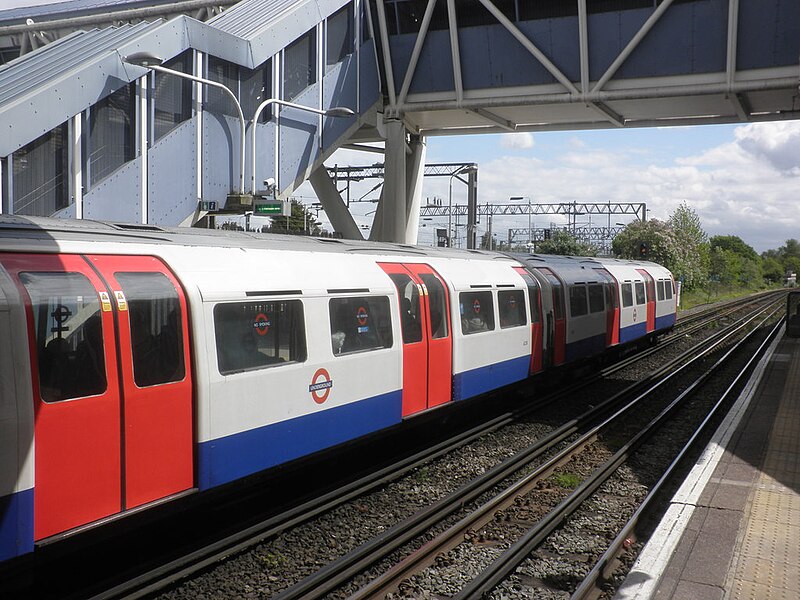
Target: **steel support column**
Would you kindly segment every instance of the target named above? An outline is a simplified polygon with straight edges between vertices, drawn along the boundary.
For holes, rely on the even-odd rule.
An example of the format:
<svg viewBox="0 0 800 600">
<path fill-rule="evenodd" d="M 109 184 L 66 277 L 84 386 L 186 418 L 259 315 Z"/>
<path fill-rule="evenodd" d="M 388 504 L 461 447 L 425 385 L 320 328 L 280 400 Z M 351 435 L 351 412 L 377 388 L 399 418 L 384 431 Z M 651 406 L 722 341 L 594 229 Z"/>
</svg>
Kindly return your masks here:
<svg viewBox="0 0 800 600">
<path fill-rule="evenodd" d="M 332 179 L 323 164 L 311 173 L 309 180 L 326 213 L 335 231 L 341 234 L 346 239 L 363 239 L 360 230 L 342 199 Z"/>
<path fill-rule="evenodd" d="M 468 174 L 468 211 L 466 233 L 467 249 L 476 249 L 478 216 L 477 215 L 477 171 L 470 171 Z"/>
</svg>

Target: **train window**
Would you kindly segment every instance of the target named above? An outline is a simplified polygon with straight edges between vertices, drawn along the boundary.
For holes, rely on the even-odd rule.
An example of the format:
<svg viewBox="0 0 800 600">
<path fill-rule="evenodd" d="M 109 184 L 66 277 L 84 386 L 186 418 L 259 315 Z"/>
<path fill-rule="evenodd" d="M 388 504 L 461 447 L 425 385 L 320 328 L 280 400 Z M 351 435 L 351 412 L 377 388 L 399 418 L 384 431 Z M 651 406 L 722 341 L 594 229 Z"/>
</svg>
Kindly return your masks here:
<svg viewBox="0 0 800 600">
<path fill-rule="evenodd" d="M 599 283 L 590 283 L 588 287 L 589 303 L 589 309 L 591 313 L 603 312 L 605 310 L 604 291 L 604 286 Z"/>
<path fill-rule="evenodd" d="M 658 280 L 657 283 L 657 300 L 662 302 L 665 298 L 665 284 L 664 280 Z"/>
<path fill-rule="evenodd" d="M 115 277 L 120 284 L 127 301 L 129 313 L 134 379 L 137 386 L 144 387 L 183 380 L 185 373 L 181 311 L 178 295 L 173 285 L 166 276 L 160 273 L 115 273 Z"/>
<path fill-rule="evenodd" d="M 436 339 L 448 337 L 448 329 L 446 293 L 444 287 L 439 279 L 434 274 L 419 274 L 428 292 L 432 338 Z"/>
<path fill-rule="evenodd" d="M 31 300 L 41 400 L 52 402 L 101 394 L 107 387 L 101 312 L 97 291 L 83 274 L 76 273 L 20 273 L 20 279 Z"/>
<path fill-rule="evenodd" d="M 500 325 L 501 329 L 519 326 L 527 324 L 525 309 L 525 299 L 523 290 L 507 290 L 498 292 L 498 308 Z"/>
<path fill-rule="evenodd" d="M 397 273 L 389 275 L 397 288 L 400 301 L 401 327 L 404 343 L 414 343 L 422 341 L 422 332 L 421 321 L 422 317 L 420 309 L 420 298 L 418 286 L 411 280 L 410 276 L 404 274 Z"/>
<path fill-rule="evenodd" d="M 635 281 L 635 287 L 636 301 L 637 305 L 641 305 L 646 303 L 645 287 L 643 282 Z"/>
<path fill-rule="evenodd" d="M 671 279 L 665 282 L 665 291 L 666 299 L 672 299 L 673 295 L 673 283 Z"/>
<path fill-rule="evenodd" d="M 564 295 L 562 283 L 549 269 L 541 268 L 540 270 L 552 286 L 552 290 L 554 309 L 554 318 L 557 320 L 563 319 L 565 310 L 564 303 Z"/>
<path fill-rule="evenodd" d="M 622 284 L 621 288 L 622 292 L 622 307 L 629 307 L 633 305 L 633 301 L 632 284 L 629 282 L 627 282 Z"/>
<path fill-rule="evenodd" d="M 214 319 L 218 368 L 222 375 L 295 362 L 302 362 L 306 360 L 306 344 L 303 307 L 301 300 L 271 300 L 267 301 L 239 302 L 219 304 L 214 307 Z"/>
<path fill-rule="evenodd" d="M 462 292 L 459 297 L 460 312 L 463 334 L 469 334 L 492 330 L 495 328 L 494 323 L 493 298 L 491 291 L 481 291 L 479 292 Z"/>
<path fill-rule="evenodd" d="M 350 353 L 392 347 L 392 339 L 391 320 L 388 297 L 382 296 L 364 297 L 332 298 L 329 304 L 332 346 L 334 355 L 341 355 Z"/>
<path fill-rule="evenodd" d="M 588 312 L 588 305 L 586 285 L 581 283 L 569 287 L 570 301 L 570 314 L 574 317 L 586 315 Z"/>
</svg>

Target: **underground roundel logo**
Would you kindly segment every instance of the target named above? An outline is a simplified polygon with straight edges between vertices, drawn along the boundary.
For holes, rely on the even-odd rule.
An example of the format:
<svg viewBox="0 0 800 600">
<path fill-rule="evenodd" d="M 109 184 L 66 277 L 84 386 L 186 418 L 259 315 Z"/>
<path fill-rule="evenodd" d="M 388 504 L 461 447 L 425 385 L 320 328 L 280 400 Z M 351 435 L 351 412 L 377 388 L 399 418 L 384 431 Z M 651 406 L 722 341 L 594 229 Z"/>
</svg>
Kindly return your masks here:
<svg viewBox="0 0 800 600">
<path fill-rule="evenodd" d="M 480 313 L 481 305 L 479 299 L 474 299 L 472 305 L 473 310 L 476 314 Z"/>
<path fill-rule="evenodd" d="M 516 305 L 516 301 L 514 297 L 512 296 L 511 296 L 508 301 L 508 303 L 509 307 L 513 309 L 515 306 Z"/>
<path fill-rule="evenodd" d="M 253 326 L 255 330 L 258 335 L 262 336 L 266 335 L 271 325 L 271 322 L 267 316 L 263 313 L 256 314 L 254 321 Z"/>
<path fill-rule="evenodd" d="M 323 368 L 319 368 L 315 373 L 309 386 L 309 391 L 311 394 L 314 401 L 319 404 L 324 403 L 327 399 L 333 386 L 333 382 L 327 370 Z"/>
<path fill-rule="evenodd" d="M 367 324 L 368 314 L 365 308 L 363 307 L 358 307 L 356 314 L 357 321 L 360 326 L 364 326 Z"/>
</svg>

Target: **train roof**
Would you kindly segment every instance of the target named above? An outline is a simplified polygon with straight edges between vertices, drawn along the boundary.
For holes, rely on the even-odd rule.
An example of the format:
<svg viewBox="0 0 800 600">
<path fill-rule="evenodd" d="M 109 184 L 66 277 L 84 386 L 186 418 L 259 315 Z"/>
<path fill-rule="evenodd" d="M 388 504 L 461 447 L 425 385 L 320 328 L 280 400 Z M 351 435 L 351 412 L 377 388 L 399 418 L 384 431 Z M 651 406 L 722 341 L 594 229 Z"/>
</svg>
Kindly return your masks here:
<svg viewBox="0 0 800 600">
<path fill-rule="evenodd" d="M 27 217 L 16 215 L 0 215 L 0 245 L 13 241 L 17 244 L 34 246 L 36 251 L 59 250 L 59 242 L 92 241 L 165 245 L 270 249 L 287 251 L 326 252 L 346 254 L 403 255 L 409 256 L 507 261 L 511 258 L 503 253 L 481 250 L 441 248 L 394 243 L 305 236 L 208 229 L 163 227 L 155 225 L 55 218 Z"/>
</svg>

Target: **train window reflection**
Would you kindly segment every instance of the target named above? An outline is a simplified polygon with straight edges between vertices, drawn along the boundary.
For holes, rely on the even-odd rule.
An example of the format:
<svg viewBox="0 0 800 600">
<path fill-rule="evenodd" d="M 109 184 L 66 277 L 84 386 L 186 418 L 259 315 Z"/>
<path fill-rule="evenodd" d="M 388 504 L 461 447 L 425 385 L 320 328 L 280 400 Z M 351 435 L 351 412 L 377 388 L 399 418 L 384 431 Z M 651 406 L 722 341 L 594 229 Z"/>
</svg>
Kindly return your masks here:
<svg viewBox="0 0 800 600">
<path fill-rule="evenodd" d="M 19 277 L 31 300 L 40 392 L 41 397 L 46 403 L 101 394 L 106 390 L 107 382 L 106 378 L 102 323 L 98 293 L 87 278 L 79 273 L 20 273 Z"/>
<path fill-rule="evenodd" d="M 422 341 L 422 316 L 420 310 L 420 299 L 419 290 L 416 283 L 411 280 L 410 276 L 404 274 L 396 273 L 390 275 L 398 291 L 400 302 L 401 326 L 404 344 L 415 343 Z"/>
<path fill-rule="evenodd" d="M 645 287 L 643 282 L 638 282 L 638 280 L 635 284 L 636 303 L 639 305 L 645 304 L 646 302 Z"/>
<path fill-rule="evenodd" d="M 589 300 L 590 313 L 604 312 L 605 308 L 604 292 L 603 285 L 598 283 L 591 283 L 588 288 Z"/>
<path fill-rule="evenodd" d="M 494 321 L 493 300 L 491 291 L 483 291 L 479 292 L 462 292 L 459 297 L 460 311 L 462 326 L 462 334 L 468 334 L 477 333 L 494 329 Z"/>
<path fill-rule="evenodd" d="M 214 319 L 218 366 L 222 375 L 294 362 L 302 362 L 306 360 L 306 343 L 304 323 L 303 306 L 301 300 L 276 300 L 218 304 L 214 310 Z"/>
<path fill-rule="evenodd" d="M 574 317 L 586 315 L 588 312 L 588 303 L 586 286 L 582 283 L 580 283 L 569 287 L 570 301 L 570 314 Z"/>
<path fill-rule="evenodd" d="M 622 307 L 629 307 L 633 305 L 633 300 L 632 287 L 631 283 L 627 282 L 622 284 L 621 288 L 622 294 Z"/>
<path fill-rule="evenodd" d="M 524 293 L 522 290 L 506 290 L 498 292 L 498 305 L 500 324 L 501 328 L 507 328 L 519 326 L 527 324 Z"/>
<path fill-rule="evenodd" d="M 420 276 L 428 292 L 428 301 L 430 310 L 431 336 L 434 339 L 446 338 L 448 334 L 447 303 L 445 289 L 441 282 L 435 275 L 422 273 Z"/>
<path fill-rule="evenodd" d="M 133 363 L 134 382 L 139 388 L 183 380 L 185 373 L 181 309 L 178 295 L 173 285 L 163 273 L 115 273 L 115 277 L 119 283 L 126 298 L 128 306 Z"/>
<path fill-rule="evenodd" d="M 336 356 L 356 352 L 392 347 L 392 331 L 388 297 L 362 297 L 334 298 L 330 300 L 329 307 L 331 327 L 331 336 L 333 352 Z"/>
</svg>

